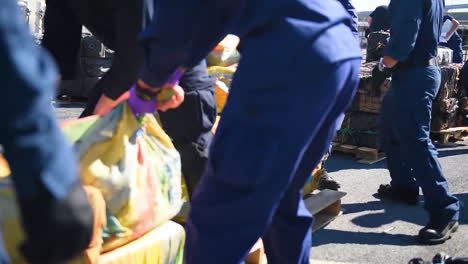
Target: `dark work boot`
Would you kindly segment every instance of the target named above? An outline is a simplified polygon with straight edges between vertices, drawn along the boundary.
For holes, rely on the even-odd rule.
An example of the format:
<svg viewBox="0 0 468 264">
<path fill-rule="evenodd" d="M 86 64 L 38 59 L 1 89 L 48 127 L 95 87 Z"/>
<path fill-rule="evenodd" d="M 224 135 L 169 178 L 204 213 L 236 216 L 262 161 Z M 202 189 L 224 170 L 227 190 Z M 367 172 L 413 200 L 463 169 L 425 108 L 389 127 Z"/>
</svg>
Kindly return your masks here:
<svg viewBox="0 0 468 264">
<path fill-rule="evenodd" d="M 322 190 L 327 189 L 336 191 L 341 187 L 338 181 L 335 180 L 330 176 L 329 175 L 325 169 L 322 169 L 322 171 L 319 180 L 319 190 Z"/>
<path fill-rule="evenodd" d="M 459 225 L 458 221 L 451 221 L 443 225 L 436 225 L 428 224 L 425 228 L 421 229 L 418 235 L 418 241 L 424 244 L 434 245 L 437 244 L 441 244 L 451 238 L 451 235 L 457 231 Z"/>
<path fill-rule="evenodd" d="M 381 184 L 378 190 L 378 195 L 382 197 L 380 198 L 386 199 L 403 202 L 409 205 L 415 205 L 419 203 L 419 195 L 417 192 L 406 190 L 401 189 L 397 189 L 393 187 L 389 184 Z"/>
</svg>

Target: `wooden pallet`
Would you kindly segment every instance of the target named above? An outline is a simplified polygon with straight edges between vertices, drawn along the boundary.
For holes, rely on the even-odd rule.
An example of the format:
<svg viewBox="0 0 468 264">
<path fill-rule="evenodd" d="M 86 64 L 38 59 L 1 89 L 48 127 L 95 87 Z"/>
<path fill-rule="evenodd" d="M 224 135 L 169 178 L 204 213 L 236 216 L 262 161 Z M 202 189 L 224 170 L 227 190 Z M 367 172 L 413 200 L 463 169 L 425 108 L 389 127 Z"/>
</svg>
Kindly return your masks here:
<svg viewBox="0 0 468 264">
<path fill-rule="evenodd" d="M 373 164 L 385 159 L 385 154 L 377 149 L 376 148 L 360 147 L 352 145 L 341 144 L 337 143 L 333 143 L 332 148 L 333 151 L 338 152 L 355 155 L 356 158 L 358 163 L 367 164 Z"/>
<path fill-rule="evenodd" d="M 451 128 L 439 131 L 434 131 L 430 132 L 435 136 L 435 141 L 439 143 L 440 144 L 447 145 L 451 143 L 451 142 L 462 141 L 466 140 L 468 135 L 468 127 L 453 127 L 455 128 Z"/>
<path fill-rule="evenodd" d="M 334 220 L 334 219 L 342 214 L 341 200 L 347 193 L 336 191 L 328 190 L 324 190 L 320 191 L 316 190 L 304 200 L 306 207 L 315 218 L 314 224 L 311 231 L 315 232 L 328 224 Z"/>
<path fill-rule="evenodd" d="M 245 261 L 246 264 L 267 264 L 267 259 L 265 253 L 264 247 L 261 238 L 253 247 L 250 252 Z"/>
</svg>

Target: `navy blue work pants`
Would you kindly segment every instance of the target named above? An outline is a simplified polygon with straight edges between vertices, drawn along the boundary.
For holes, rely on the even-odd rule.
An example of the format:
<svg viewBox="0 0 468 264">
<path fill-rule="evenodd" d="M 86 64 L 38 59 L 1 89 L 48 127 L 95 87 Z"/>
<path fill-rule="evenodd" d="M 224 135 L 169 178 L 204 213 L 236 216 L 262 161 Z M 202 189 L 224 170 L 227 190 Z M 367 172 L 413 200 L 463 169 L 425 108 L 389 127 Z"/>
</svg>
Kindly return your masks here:
<svg viewBox="0 0 468 264">
<path fill-rule="evenodd" d="M 425 200 L 425 205 L 430 217 L 430 222 L 436 225 L 445 224 L 451 220 L 458 220 L 459 213 L 459 206 L 458 199 L 450 194 L 447 182 L 438 159 L 438 153 L 430 138 L 431 116 L 432 102 L 437 95 L 440 86 L 441 76 L 439 67 L 435 66 L 415 67 L 399 69 L 394 72 L 392 80 L 392 86 L 389 92 L 385 97 L 381 115 L 380 129 L 382 138 L 382 146 L 387 155 L 387 165 L 390 173 L 392 187 L 411 193 L 418 194 L 421 186 Z"/>
<path fill-rule="evenodd" d="M 297 39 L 288 39 L 281 30 L 273 30 L 244 40 L 243 57 L 233 81 L 229 99 L 211 147 L 207 169 L 192 199 L 192 208 L 187 225 L 186 260 L 187 264 L 237 264 L 241 262 L 258 239 L 262 236 L 269 264 L 305 264 L 309 262 L 312 238 L 311 229 L 313 218 L 305 206 L 302 197 L 302 189 L 313 169 L 318 165 L 336 133 L 337 119 L 347 108 L 357 88 L 360 65 L 360 57 L 332 62 L 325 58 L 325 44 L 341 35 L 347 43 L 356 41 L 345 25 L 338 25 L 314 41 Z M 303 50 L 290 49 L 290 41 L 303 41 Z M 282 56 L 271 56 L 273 50 L 289 53 Z"/>
</svg>

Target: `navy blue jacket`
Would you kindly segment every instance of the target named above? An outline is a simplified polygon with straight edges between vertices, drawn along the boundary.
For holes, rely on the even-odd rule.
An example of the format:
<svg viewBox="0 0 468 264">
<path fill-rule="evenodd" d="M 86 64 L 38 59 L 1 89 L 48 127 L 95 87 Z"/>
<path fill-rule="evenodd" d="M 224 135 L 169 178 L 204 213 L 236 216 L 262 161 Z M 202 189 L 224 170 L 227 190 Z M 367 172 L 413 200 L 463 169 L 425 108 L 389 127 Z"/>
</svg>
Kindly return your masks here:
<svg viewBox="0 0 468 264">
<path fill-rule="evenodd" d="M 389 5 L 389 9 L 391 20 L 391 30 L 392 34 L 389 43 L 386 48 L 385 55 L 390 56 L 399 61 L 405 62 L 409 61 L 420 62 L 424 62 L 437 56 L 437 49 L 443 23 L 444 0 L 392 0 Z"/>
<path fill-rule="evenodd" d="M 154 2 L 154 19 L 142 34 L 142 41 L 146 56 L 146 62 L 141 73 L 141 78 L 147 83 L 154 87 L 162 86 L 178 67 L 190 67 L 195 65 L 201 60 L 229 33 L 237 35 L 244 39 L 248 39 L 249 35 L 262 30 L 268 30 L 273 25 L 287 27 L 294 31 L 299 32 L 304 39 L 313 39 L 330 27 L 339 23 L 347 23 L 351 29 L 351 19 L 338 1 L 310 0 L 225 0 L 207 1 L 185 0 L 159 0 Z M 354 50 L 340 50 L 335 52 L 337 56 L 346 56 L 355 57 Z M 290 43 L 292 48 L 300 43 Z M 272 44 L 276 41 L 288 41 L 284 40 L 272 40 Z"/>
</svg>

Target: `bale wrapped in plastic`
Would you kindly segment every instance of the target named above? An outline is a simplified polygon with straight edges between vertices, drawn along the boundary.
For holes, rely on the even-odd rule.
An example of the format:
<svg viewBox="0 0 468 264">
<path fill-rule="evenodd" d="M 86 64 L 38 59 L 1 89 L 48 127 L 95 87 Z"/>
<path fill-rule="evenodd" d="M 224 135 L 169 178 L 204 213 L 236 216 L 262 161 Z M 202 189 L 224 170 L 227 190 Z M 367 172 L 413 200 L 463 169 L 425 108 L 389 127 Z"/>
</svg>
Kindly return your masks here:
<svg viewBox="0 0 468 264">
<path fill-rule="evenodd" d="M 218 44 L 213 51 L 207 56 L 208 66 L 220 66 L 225 67 L 230 66 L 239 62 L 241 57 L 239 53 L 236 48 L 240 41 L 238 37 L 234 35 L 228 35 L 225 39 Z"/>
<path fill-rule="evenodd" d="M 111 112 L 103 117 L 91 117 L 66 123 L 63 128 L 65 132 L 73 143 L 79 156 L 83 183 L 87 185 L 93 186 L 101 191 L 106 201 L 108 226 L 103 251 L 109 251 L 140 237 L 151 230 L 169 220 L 178 213 L 182 205 L 181 170 L 180 157 L 170 139 L 160 126 L 153 114 L 142 115 L 137 119 L 126 103 L 122 103 Z"/>
<path fill-rule="evenodd" d="M 380 111 L 384 98 L 386 94 L 389 90 L 391 86 L 391 79 L 386 77 L 385 74 L 380 75 L 379 71 L 373 70 L 376 68 L 377 62 L 370 62 L 368 63 L 363 63 L 361 67 L 360 81 L 359 88 L 355 96 L 349 109 L 349 111 L 364 112 L 377 114 L 381 112 Z"/>
<path fill-rule="evenodd" d="M 434 101 L 432 112 L 431 131 L 440 131 L 452 127 L 456 126 L 458 120 L 457 119 L 459 106 L 459 102 L 457 98 L 448 98 L 440 100 Z"/>
<path fill-rule="evenodd" d="M 459 73 L 459 67 L 456 66 L 452 64 L 445 66 L 441 66 L 441 82 L 439 91 L 437 96 L 435 100 L 435 102 L 441 102 L 445 99 L 456 97 L 459 91 L 458 81 Z"/>
<path fill-rule="evenodd" d="M 137 240 L 131 242 L 126 245 L 111 251 L 102 254 L 99 259 L 99 264 L 129 264 L 133 263 L 138 264 L 153 264 L 157 263 L 164 264 L 182 264 L 183 260 L 185 240 L 185 232 L 182 226 L 173 222 L 169 221 L 146 234 Z"/>
<path fill-rule="evenodd" d="M 234 66 L 227 67 L 213 66 L 208 68 L 208 74 L 215 77 L 220 81 L 226 84 L 229 90 L 230 89 L 232 80 L 235 73 L 237 69 L 237 65 L 232 65 Z"/>
<path fill-rule="evenodd" d="M 21 224 L 19 208 L 16 201 L 14 189 L 9 177 L 2 175 L 0 178 L 0 206 L 1 210 L 0 219 L 0 229 L 4 239 L 6 249 L 12 263 L 23 264 L 27 263 L 20 252 L 20 248 L 23 243 L 25 236 L 23 228 Z M 85 186 L 85 190 L 93 210 L 94 216 L 94 231 L 92 239 L 87 250 L 75 259 L 67 263 L 69 264 L 97 264 L 103 244 L 102 233 L 102 229 L 106 223 L 106 213 L 104 200 L 100 191 L 93 187 Z M 6 165 L 2 163 L 0 167 L 5 168 Z M 44 242 L 47 243 L 47 238 L 44 238 Z"/>
<path fill-rule="evenodd" d="M 366 62 L 378 61 L 383 57 L 385 48 L 388 43 L 388 41 L 390 37 L 390 33 L 386 31 L 379 31 L 377 32 L 373 32 L 369 34 L 368 39 Z"/>
<path fill-rule="evenodd" d="M 80 258 L 72 263 L 96 263 L 100 253 L 112 250 L 141 237 L 169 220 L 177 214 L 183 204 L 182 196 L 180 158 L 170 139 L 164 132 L 152 114 L 143 115 L 137 119 L 126 104 L 123 103 L 107 115 L 102 117 L 94 116 L 64 123 L 63 129 L 68 137 L 72 141 L 79 156 L 83 184 L 91 190 L 88 194 L 99 222 L 95 224 L 95 230 L 95 235 L 88 251 Z M 13 188 L 9 176 L 10 172 L 6 162 L 0 158 L 0 207 L 3 211 L 0 215 L 0 226 L 5 239 L 5 246 L 14 263 L 25 263 L 17 249 L 24 239 Z M 98 204 L 99 196 L 105 202 Z"/>
<path fill-rule="evenodd" d="M 341 128 L 338 132 L 337 137 L 337 141 L 341 144 L 352 145 L 360 147 L 380 148 L 378 130 L 378 126 L 379 114 L 363 112 L 347 112 L 343 121 Z"/>
<path fill-rule="evenodd" d="M 453 50 L 449 49 L 451 48 L 443 47 L 438 47 L 438 57 L 437 55 L 439 65 L 448 65 L 452 63 L 453 57 Z"/>
</svg>

